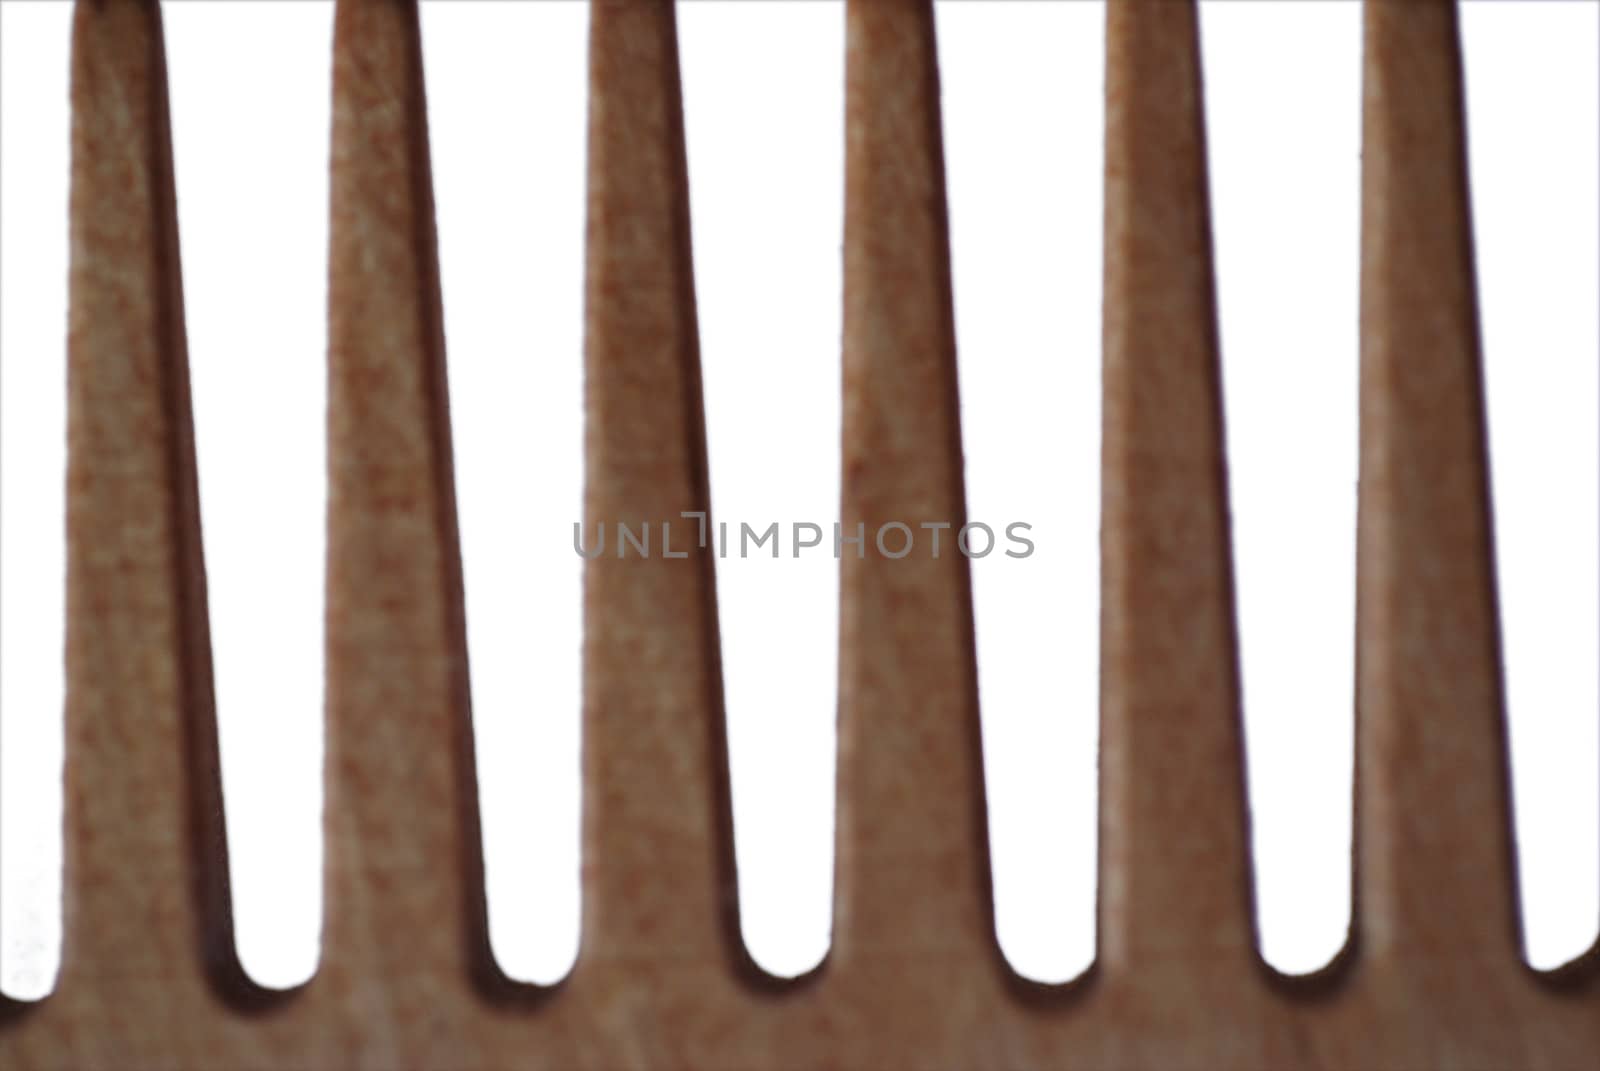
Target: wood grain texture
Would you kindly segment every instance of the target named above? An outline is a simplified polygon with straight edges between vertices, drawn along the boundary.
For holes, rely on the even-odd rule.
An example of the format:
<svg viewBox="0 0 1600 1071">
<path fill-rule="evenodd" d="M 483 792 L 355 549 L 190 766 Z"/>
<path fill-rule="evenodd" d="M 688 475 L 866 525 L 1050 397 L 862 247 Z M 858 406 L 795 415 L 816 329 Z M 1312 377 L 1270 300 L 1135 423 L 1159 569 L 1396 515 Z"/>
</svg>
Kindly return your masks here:
<svg viewBox="0 0 1600 1071">
<path fill-rule="evenodd" d="M 841 557 L 838 864 L 833 952 L 812 975 L 786 984 L 759 973 L 739 939 L 712 554 L 594 559 L 585 565 L 583 941 L 574 974 L 547 991 L 513 984 L 495 969 L 486 934 L 423 75 L 411 0 L 339 0 L 335 28 L 329 317 L 326 920 L 320 973 L 292 993 L 256 990 L 238 968 L 229 923 L 159 9 L 148 0 L 81 0 L 74 27 L 69 452 L 67 927 L 59 991 L 36 1005 L 0 1005 L 0 1068 L 31 1069 L 1068 1069 L 1592 1068 L 1600 1045 L 1595 956 L 1551 979 L 1519 961 L 1455 8 L 1442 0 L 1373 0 L 1366 14 L 1356 920 L 1351 947 L 1312 980 L 1278 978 L 1259 960 L 1253 926 L 1197 23 L 1188 0 L 1112 0 L 1107 23 L 1100 957 L 1087 976 L 1063 988 L 1027 984 L 1006 967 L 993 933 L 967 562 L 949 543 L 892 559 L 871 538 L 881 523 L 965 520 L 935 40 L 929 0 L 848 2 L 842 526 L 867 533 Z M 586 327 L 586 521 L 677 526 L 709 504 L 674 8 L 662 0 L 597 0 L 592 6 Z"/>
</svg>

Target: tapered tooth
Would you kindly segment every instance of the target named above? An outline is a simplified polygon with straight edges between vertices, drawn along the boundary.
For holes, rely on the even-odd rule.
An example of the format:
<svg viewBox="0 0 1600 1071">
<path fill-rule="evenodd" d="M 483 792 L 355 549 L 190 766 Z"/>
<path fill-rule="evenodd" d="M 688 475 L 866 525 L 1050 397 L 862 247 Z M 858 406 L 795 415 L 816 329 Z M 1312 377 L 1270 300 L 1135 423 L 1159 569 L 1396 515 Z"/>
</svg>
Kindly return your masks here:
<svg viewBox="0 0 1600 1071">
<path fill-rule="evenodd" d="M 204 955 L 231 958 L 214 716 L 212 704 L 162 30 L 156 3 L 113 1 L 78 5 L 72 40 L 72 162 L 68 364 L 66 822 L 64 959 L 60 987 L 89 1029 L 110 1028 L 127 987 L 158 986 L 175 995 L 191 992 Z"/>
<path fill-rule="evenodd" d="M 1361 946 L 1380 955 L 1402 947 L 1511 959 L 1517 955 L 1513 868 L 1486 475 L 1483 412 L 1456 16 L 1453 4 L 1429 2 L 1367 4 L 1365 28 L 1358 704 L 1358 867 Z"/>
<path fill-rule="evenodd" d="M 863 536 L 859 546 L 842 545 L 838 906 L 835 957 L 846 971 L 876 963 L 900 971 L 919 959 L 940 967 L 997 955 L 990 902 L 968 566 L 955 541 L 965 519 L 933 13 L 927 0 L 852 0 L 847 9 L 847 65 L 842 537 Z M 927 524 L 946 524 L 936 558 Z M 907 535 L 891 524 L 907 525 L 916 543 L 899 559 Z"/>
<path fill-rule="evenodd" d="M 1206 166 L 1194 4 L 1123 2 L 1108 9 L 1103 452 L 1102 821 L 1102 950 L 1109 964 L 1239 965 L 1254 958 L 1223 452 Z"/>
<path fill-rule="evenodd" d="M 590 549 L 603 528 L 605 550 L 585 564 L 584 933 L 577 971 L 581 977 L 596 962 L 625 960 L 644 973 L 689 958 L 703 959 L 737 938 L 725 742 L 718 678 L 712 552 L 699 546 L 708 497 L 674 5 L 653 0 L 626 0 L 592 7 L 586 301 L 586 447 L 585 538 Z M 637 540 L 647 530 L 648 554 L 622 540 L 621 525 Z"/>
<path fill-rule="evenodd" d="M 327 912 L 323 959 L 334 992 L 351 993 L 344 981 L 385 979 L 386 1015 L 401 1023 L 426 1014 L 446 990 L 462 990 L 466 973 L 488 964 L 465 670 L 459 567 L 423 80 L 415 4 L 406 0 L 341 0 L 335 11 L 330 229 L 327 637 Z"/>
</svg>

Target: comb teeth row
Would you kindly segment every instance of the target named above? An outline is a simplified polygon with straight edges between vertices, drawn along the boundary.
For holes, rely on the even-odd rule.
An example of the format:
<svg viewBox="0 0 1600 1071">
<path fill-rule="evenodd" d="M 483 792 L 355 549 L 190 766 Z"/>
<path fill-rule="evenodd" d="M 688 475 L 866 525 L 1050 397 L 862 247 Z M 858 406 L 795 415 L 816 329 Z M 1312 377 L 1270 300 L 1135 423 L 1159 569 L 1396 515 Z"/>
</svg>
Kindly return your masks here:
<svg viewBox="0 0 1600 1071">
<path fill-rule="evenodd" d="M 1369 3 L 1366 13 L 1358 704 L 1357 939 L 1338 965 L 1307 984 L 1272 978 L 1254 951 L 1200 85 L 1193 4 L 1113 2 L 1108 11 L 1104 384 L 1101 956 L 1093 972 L 1068 988 L 1036 987 L 1009 973 L 993 941 L 968 574 L 960 555 L 842 556 L 837 902 L 833 953 L 816 975 L 787 986 L 756 971 L 738 938 L 712 557 L 591 560 L 584 596 L 584 942 L 574 975 L 551 991 L 512 986 L 494 970 L 486 937 L 424 93 L 415 8 L 403 0 L 339 0 L 335 28 L 329 338 L 327 653 L 327 915 L 319 976 L 291 994 L 255 990 L 237 966 L 229 923 L 159 10 L 153 2 L 80 2 L 74 26 L 70 318 L 66 939 L 59 991 L 41 1004 L 0 1008 L 0 1061 L 7 1069 L 129 1067 L 791 1068 L 1448 1067 L 1580 1068 L 1600 1046 L 1592 957 L 1555 981 L 1532 976 L 1518 957 L 1455 15 L 1445 2 Z M 662 524 L 709 504 L 673 5 L 605 0 L 592 6 L 586 336 L 586 523 Z M 928 0 L 850 0 L 848 11 L 842 525 L 964 515 L 933 23 Z"/>
</svg>

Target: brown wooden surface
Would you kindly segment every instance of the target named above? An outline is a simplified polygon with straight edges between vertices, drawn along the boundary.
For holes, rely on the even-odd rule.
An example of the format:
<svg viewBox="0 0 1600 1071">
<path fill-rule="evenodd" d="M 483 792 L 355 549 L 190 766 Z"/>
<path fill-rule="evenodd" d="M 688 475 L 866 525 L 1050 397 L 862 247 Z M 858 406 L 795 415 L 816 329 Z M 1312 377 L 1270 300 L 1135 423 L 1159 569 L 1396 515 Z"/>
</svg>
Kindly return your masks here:
<svg viewBox="0 0 1600 1071">
<path fill-rule="evenodd" d="M 1033 986 L 1008 972 L 992 933 L 967 565 L 957 554 L 884 559 L 870 543 L 842 560 L 838 857 L 834 950 L 813 976 L 783 984 L 757 972 L 738 939 L 712 557 L 591 560 L 585 583 L 584 940 L 574 975 L 551 991 L 512 985 L 495 971 L 485 933 L 439 293 L 416 11 L 402 0 L 341 0 L 336 17 L 329 347 L 327 904 L 322 969 L 301 991 L 256 991 L 239 970 L 230 938 L 159 12 L 143 0 L 84 0 L 75 20 L 70 362 L 66 939 L 58 992 L 39 1004 L 0 1006 L 0 1068 L 549 1068 L 862 1068 L 1593 1068 L 1600 1056 L 1600 1000 L 1593 957 L 1554 980 L 1522 967 L 1517 939 L 1455 14 L 1434 0 L 1378 0 L 1366 10 L 1356 920 L 1351 947 L 1322 977 L 1293 982 L 1272 975 L 1254 949 L 1196 16 L 1185 0 L 1113 0 L 1108 17 L 1104 390 L 1101 936 L 1097 966 L 1069 987 Z M 964 518 L 934 28 L 927 0 L 850 0 L 848 22 L 842 523 Z M 674 521 L 708 501 L 673 7 L 655 0 L 598 0 L 592 14 L 586 348 L 587 516 L 593 522 Z"/>
</svg>

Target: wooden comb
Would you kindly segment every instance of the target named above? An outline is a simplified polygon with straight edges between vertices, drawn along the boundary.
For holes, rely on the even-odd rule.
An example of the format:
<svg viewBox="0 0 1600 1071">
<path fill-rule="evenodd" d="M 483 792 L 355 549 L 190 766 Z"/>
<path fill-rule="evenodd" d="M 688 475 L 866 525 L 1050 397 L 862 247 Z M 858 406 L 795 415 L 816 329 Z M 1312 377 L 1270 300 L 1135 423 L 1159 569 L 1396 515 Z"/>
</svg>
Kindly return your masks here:
<svg viewBox="0 0 1600 1071">
<path fill-rule="evenodd" d="M 595 559 L 585 567 L 583 943 L 573 975 L 550 990 L 513 985 L 495 969 L 486 934 L 432 199 L 417 19 L 411 0 L 339 0 L 335 30 L 329 335 L 326 918 L 319 975 L 291 993 L 255 988 L 237 963 L 230 927 L 160 16 L 149 0 L 79 0 L 74 29 L 70 296 L 65 950 L 58 992 L 38 1004 L 0 1004 L 0 1069 L 513 1068 L 543 1069 L 1592 1068 L 1600 1058 L 1596 954 L 1550 976 L 1525 967 L 1518 938 L 1455 8 L 1446 0 L 1371 0 L 1365 26 L 1355 939 L 1335 964 L 1308 980 L 1275 975 L 1255 949 L 1196 21 L 1189 0 L 1111 0 L 1107 23 L 1100 944 L 1096 967 L 1067 987 L 1033 985 L 1009 971 L 993 937 L 968 570 L 959 554 L 842 557 L 837 893 L 833 953 L 816 972 L 791 984 L 760 973 L 739 940 L 712 557 Z M 659 524 L 709 506 L 673 6 L 668 0 L 594 0 L 591 27 L 586 357 L 586 520 Z M 935 46 L 930 0 L 849 0 L 848 21 L 842 524 L 964 515 Z"/>
</svg>

